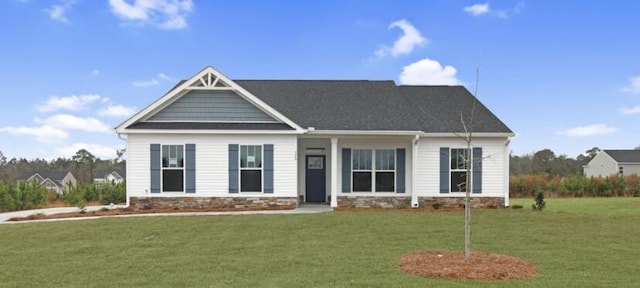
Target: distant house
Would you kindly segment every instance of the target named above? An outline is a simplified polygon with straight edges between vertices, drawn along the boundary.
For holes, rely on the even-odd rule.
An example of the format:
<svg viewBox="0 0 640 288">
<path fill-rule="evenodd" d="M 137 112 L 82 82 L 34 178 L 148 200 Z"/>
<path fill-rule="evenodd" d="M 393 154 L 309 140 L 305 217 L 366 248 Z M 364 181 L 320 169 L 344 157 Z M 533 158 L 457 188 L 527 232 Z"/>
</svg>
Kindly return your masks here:
<svg viewBox="0 0 640 288">
<path fill-rule="evenodd" d="M 98 185 L 107 183 L 114 184 L 118 184 L 124 181 L 126 173 L 124 169 L 103 169 L 97 171 L 94 176 L 93 180 L 94 184 Z"/>
<path fill-rule="evenodd" d="M 583 166 L 584 175 L 588 177 L 603 177 L 617 174 L 618 175 L 623 175 L 640 174 L 640 150 L 602 150 L 586 165 Z"/>
<path fill-rule="evenodd" d="M 71 172 L 65 171 L 49 171 L 45 172 L 35 172 L 29 173 L 23 176 L 21 181 L 25 182 L 36 181 L 41 184 L 47 189 L 56 192 L 60 194 L 66 188 L 73 185 L 76 185 L 77 181 L 75 177 Z"/>
</svg>

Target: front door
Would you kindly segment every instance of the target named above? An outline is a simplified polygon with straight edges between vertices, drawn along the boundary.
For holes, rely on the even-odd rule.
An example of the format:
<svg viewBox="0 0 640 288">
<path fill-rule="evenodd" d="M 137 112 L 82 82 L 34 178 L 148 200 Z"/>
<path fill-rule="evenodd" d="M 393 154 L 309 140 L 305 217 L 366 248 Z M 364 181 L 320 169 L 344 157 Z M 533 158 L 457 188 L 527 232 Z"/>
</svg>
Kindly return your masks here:
<svg viewBox="0 0 640 288">
<path fill-rule="evenodd" d="M 305 195 L 306 202 L 319 202 L 323 203 L 326 202 L 326 180 L 325 157 L 324 155 L 307 155 L 306 158 L 306 197 Z"/>
</svg>

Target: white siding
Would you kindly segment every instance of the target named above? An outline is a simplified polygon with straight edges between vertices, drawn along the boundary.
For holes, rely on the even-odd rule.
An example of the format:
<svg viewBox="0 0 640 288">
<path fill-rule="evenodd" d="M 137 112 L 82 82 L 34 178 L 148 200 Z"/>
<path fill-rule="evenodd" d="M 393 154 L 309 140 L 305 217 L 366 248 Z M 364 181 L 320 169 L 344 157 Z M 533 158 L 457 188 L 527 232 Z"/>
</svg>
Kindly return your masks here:
<svg viewBox="0 0 640 288">
<path fill-rule="evenodd" d="M 584 168 L 584 173 L 586 177 L 596 177 L 600 176 L 603 177 L 618 174 L 618 166 L 617 162 L 606 153 L 601 150 Z M 628 173 L 625 169 L 625 175 Z"/>
<path fill-rule="evenodd" d="M 241 196 L 284 197 L 297 197 L 297 164 L 296 159 L 297 139 L 295 135 L 203 135 L 199 134 L 179 135 L 155 134 L 129 134 L 127 148 L 127 190 L 128 196 L 151 196 L 150 189 L 150 144 L 175 145 L 196 144 L 196 193 L 154 193 L 153 196 L 166 197 L 184 196 L 189 197 L 218 197 Z M 252 193 L 228 193 L 228 144 L 253 145 L 274 144 L 274 194 Z"/>
<path fill-rule="evenodd" d="M 338 164 L 338 195 L 343 196 L 410 196 L 412 192 L 412 152 L 412 145 L 413 138 L 409 137 L 401 138 L 396 137 L 392 138 L 338 138 Z M 359 192 L 342 193 L 342 148 L 361 149 L 392 149 L 405 148 L 405 193 L 394 193 L 372 192 Z"/>
<path fill-rule="evenodd" d="M 482 193 L 478 194 L 473 194 L 473 197 L 505 197 L 508 192 L 508 186 L 504 183 L 509 179 L 505 167 L 508 163 L 508 152 L 508 145 L 506 145 L 507 138 L 477 138 L 472 141 L 472 147 L 481 147 L 483 151 L 482 168 Z M 464 197 L 466 193 L 452 193 L 442 194 L 439 192 L 440 182 L 439 172 L 440 150 L 441 147 L 458 148 L 466 148 L 466 142 L 458 138 L 421 138 L 419 144 L 418 174 L 417 185 L 418 196 L 423 197 Z"/>
<path fill-rule="evenodd" d="M 629 175 L 636 174 L 640 175 L 640 164 L 621 164 L 620 166 L 624 167 L 623 168 L 623 175 L 625 176 Z"/>
</svg>

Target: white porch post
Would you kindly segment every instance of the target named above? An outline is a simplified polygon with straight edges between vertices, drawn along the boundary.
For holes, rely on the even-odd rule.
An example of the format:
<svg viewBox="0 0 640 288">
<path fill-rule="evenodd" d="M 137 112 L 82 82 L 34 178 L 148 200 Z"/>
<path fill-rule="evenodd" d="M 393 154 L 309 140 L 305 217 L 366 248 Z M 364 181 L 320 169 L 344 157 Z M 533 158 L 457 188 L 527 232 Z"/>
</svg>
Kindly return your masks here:
<svg viewBox="0 0 640 288">
<path fill-rule="evenodd" d="M 412 170 L 411 193 L 411 207 L 415 208 L 419 207 L 417 191 L 418 168 L 418 157 L 419 139 L 419 135 L 416 135 L 412 142 Z"/>
<path fill-rule="evenodd" d="M 338 205 L 337 201 L 338 185 L 338 180 L 337 182 L 338 174 L 338 147 L 337 149 L 338 139 L 334 136 L 331 140 L 331 198 L 330 207 L 337 207 Z"/>
</svg>

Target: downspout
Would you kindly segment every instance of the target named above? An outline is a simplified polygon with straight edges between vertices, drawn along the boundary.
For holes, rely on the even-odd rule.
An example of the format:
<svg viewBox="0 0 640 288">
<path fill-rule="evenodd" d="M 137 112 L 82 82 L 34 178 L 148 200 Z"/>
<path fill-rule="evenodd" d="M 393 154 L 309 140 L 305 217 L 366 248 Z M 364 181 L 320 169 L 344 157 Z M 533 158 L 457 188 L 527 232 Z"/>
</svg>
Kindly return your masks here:
<svg viewBox="0 0 640 288">
<path fill-rule="evenodd" d="M 411 191 L 411 208 L 417 208 L 419 207 L 417 187 L 418 169 L 417 167 L 418 159 L 419 135 L 415 135 L 415 137 L 412 143 L 412 181 L 411 186 L 412 184 Z"/>
<path fill-rule="evenodd" d="M 127 161 L 126 166 L 125 178 L 126 184 L 125 189 L 126 189 L 125 193 L 126 197 L 126 204 L 125 208 L 128 208 L 130 204 L 129 200 L 129 196 L 128 194 L 130 182 L 129 179 L 130 170 L 128 166 L 129 166 L 129 161 Z M 117 133 L 118 138 L 121 140 L 125 141 L 125 151 L 128 151 L 128 143 L 127 138 L 123 138 L 122 134 L 121 133 Z"/>
</svg>

